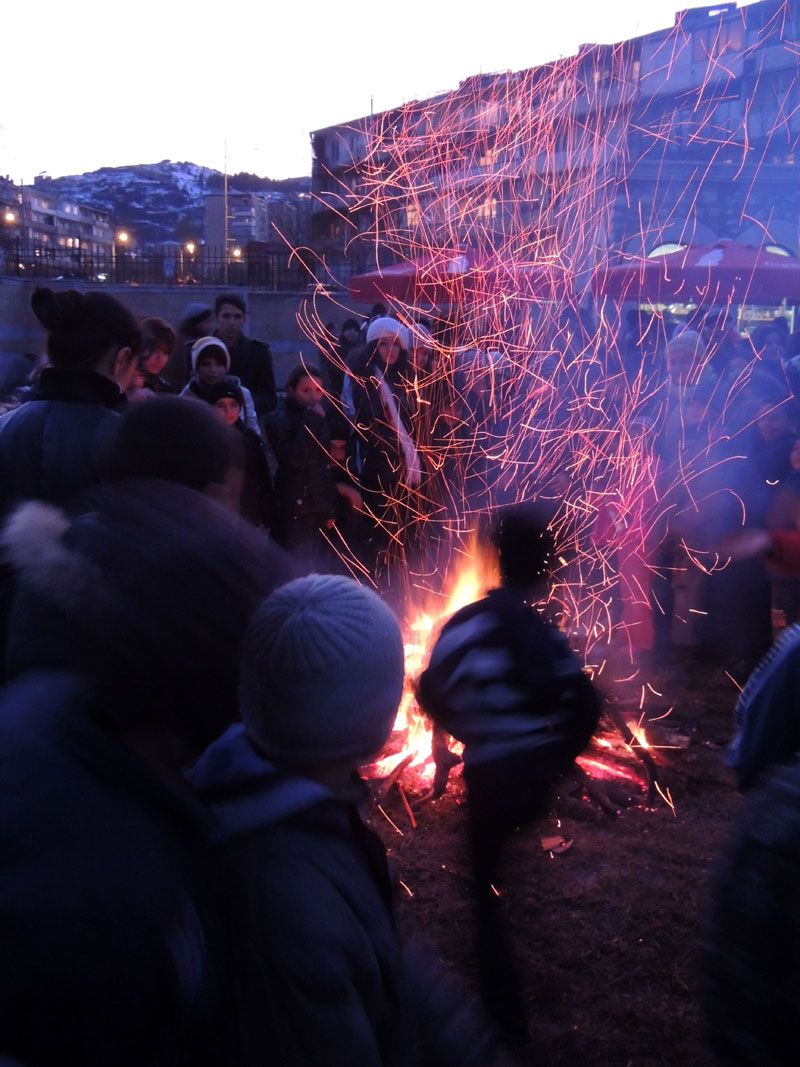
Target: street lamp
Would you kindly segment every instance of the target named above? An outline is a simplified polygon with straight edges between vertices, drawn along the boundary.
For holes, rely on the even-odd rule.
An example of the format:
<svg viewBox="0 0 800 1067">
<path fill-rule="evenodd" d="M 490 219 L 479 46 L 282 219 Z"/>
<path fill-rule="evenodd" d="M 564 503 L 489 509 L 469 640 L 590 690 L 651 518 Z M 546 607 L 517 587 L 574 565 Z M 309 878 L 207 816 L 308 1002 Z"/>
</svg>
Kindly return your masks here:
<svg viewBox="0 0 800 1067">
<path fill-rule="evenodd" d="M 24 270 L 24 266 L 21 260 L 21 255 L 20 238 L 21 232 L 18 225 L 18 217 L 16 212 L 12 208 L 8 207 L 3 210 L 3 221 L 8 228 L 7 233 L 3 233 L 3 244 L 5 245 L 7 239 L 9 247 L 8 250 L 10 255 L 11 251 L 10 245 L 13 238 L 16 246 L 14 250 L 16 265 L 16 271 L 18 275 Z"/>
<path fill-rule="evenodd" d="M 124 250 L 130 239 L 129 233 L 124 229 L 117 232 L 112 243 L 112 279 L 116 282 L 120 280 L 117 273 L 118 243 L 121 247 L 121 250 L 124 255 Z"/>
<path fill-rule="evenodd" d="M 194 241 L 189 241 L 181 247 L 180 260 L 181 282 L 185 283 L 187 280 L 191 282 L 195 282 L 194 273 L 194 257 L 197 247 Z M 184 250 L 189 258 L 189 266 L 188 279 L 185 272 L 184 265 Z"/>
</svg>

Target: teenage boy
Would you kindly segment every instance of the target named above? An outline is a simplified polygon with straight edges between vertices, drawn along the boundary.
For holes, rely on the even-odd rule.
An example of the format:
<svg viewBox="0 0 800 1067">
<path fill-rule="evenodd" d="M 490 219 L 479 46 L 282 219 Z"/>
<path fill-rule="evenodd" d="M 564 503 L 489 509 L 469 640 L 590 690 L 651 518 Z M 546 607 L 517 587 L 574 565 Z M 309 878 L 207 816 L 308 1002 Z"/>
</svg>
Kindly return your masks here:
<svg viewBox="0 0 800 1067">
<path fill-rule="evenodd" d="M 223 341 L 230 354 L 230 373 L 237 376 L 252 393 L 257 413 L 261 420 L 274 409 L 277 399 L 271 352 L 267 344 L 247 337 L 243 332 L 246 319 L 246 304 L 239 295 L 229 293 L 217 296 L 214 307 L 216 326 L 215 335 Z"/>
</svg>

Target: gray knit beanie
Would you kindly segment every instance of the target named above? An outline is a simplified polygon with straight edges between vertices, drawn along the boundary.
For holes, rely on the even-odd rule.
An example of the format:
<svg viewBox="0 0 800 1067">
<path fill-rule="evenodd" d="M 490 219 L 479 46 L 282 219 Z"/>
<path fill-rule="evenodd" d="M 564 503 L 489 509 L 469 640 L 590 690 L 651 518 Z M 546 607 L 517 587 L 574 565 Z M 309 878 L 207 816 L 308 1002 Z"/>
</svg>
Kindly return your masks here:
<svg viewBox="0 0 800 1067">
<path fill-rule="evenodd" d="M 348 758 L 362 761 L 379 750 L 391 732 L 404 685 L 404 651 L 400 629 L 392 612 L 375 593 L 346 577 L 312 574 L 279 588 L 257 609 L 244 639 L 240 684 L 240 709 L 246 730 L 271 758 L 302 764 L 317 764 Z"/>
</svg>

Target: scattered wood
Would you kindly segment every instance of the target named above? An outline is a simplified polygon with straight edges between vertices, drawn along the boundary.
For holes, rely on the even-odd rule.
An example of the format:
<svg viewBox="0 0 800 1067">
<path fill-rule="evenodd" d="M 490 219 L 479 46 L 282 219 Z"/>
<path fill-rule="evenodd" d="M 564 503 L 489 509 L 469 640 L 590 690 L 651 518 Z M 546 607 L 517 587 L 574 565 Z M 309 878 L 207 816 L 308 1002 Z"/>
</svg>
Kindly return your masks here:
<svg viewBox="0 0 800 1067">
<path fill-rule="evenodd" d="M 403 804 L 407 813 L 413 829 L 417 829 L 417 822 L 413 811 L 409 803 L 405 792 L 398 782 L 398 790 Z"/>
<path fill-rule="evenodd" d="M 413 753 L 410 753 L 401 760 L 388 776 L 385 777 L 379 789 L 378 794 L 381 799 L 386 797 L 405 769 L 413 761 Z"/>
<path fill-rule="evenodd" d="M 572 772 L 579 777 L 582 788 L 594 803 L 607 815 L 611 818 L 615 818 L 619 814 L 618 806 L 613 803 L 594 779 L 591 778 L 579 765 L 575 764 L 573 768 Z"/>
</svg>

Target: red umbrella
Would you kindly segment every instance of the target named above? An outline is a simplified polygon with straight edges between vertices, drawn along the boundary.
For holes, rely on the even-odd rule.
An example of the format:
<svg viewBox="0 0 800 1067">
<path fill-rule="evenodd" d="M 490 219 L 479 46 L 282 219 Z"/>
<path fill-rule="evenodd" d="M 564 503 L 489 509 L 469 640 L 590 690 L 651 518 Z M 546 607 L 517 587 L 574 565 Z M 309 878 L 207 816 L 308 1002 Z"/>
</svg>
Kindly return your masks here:
<svg viewBox="0 0 800 1067">
<path fill-rule="evenodd" d="M 556 264 L 515 264 L 482 257 L 472 249 L 460 251 L 442 251 L 392 265 L 352 278 L 348 284 L 351 299 L 364 302 L 386 299 L 396 299 L 413 305 L 462 303 L 471 296 L 483 296 L 489 289 L 507 292 L 520 292 L 543 299 L 552 299 L 556 289 L 564 285 L 564 269 Z"/>
<path fill-rule="evenodd" d="M 349 284 L 349 294 L 355 300 L 366 302 L 387 298 L 400 300 L 412 303 L 424 301 L 430 303 L 449 302 L 458 280 L 466 277 L 476 266 L 476 256 L 472 250 L 435 253 L 395 264 L 352 278 Z"/>
<path fill-rule="evenodd" d="M 639 259 L 600 269 L 596 272 L 593 283 L 595 293 L 620 300 L 661 302 L 677 301 L 702 305 L 724 303 L 732 299 L 745 303 L 778 304 L 783 299 L 800 302 L 800 259 L 731 241 L 721 241 L 714 246 L 691 246 L 668 254 Z"/>
</svg>

